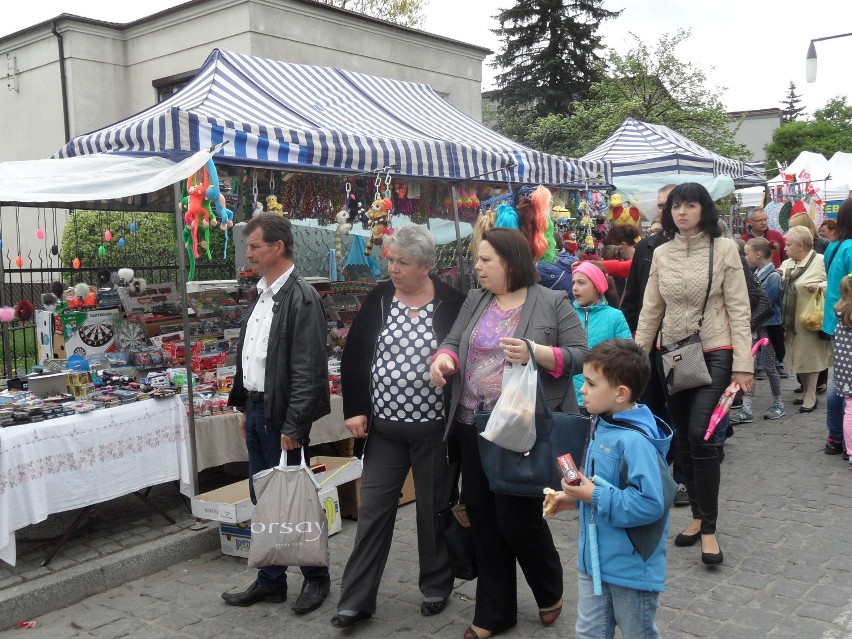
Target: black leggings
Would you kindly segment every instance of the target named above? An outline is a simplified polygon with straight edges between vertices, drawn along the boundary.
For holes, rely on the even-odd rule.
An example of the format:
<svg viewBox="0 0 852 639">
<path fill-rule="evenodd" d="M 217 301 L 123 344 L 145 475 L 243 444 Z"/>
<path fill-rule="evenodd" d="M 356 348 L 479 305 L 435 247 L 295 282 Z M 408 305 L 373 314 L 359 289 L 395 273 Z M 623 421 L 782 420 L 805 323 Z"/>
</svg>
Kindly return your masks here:
<svg viewBox="0 0 852 639">
<path fill-rule="evenodd" d="M 709 385 L 683 391 L 671 395 L 667 393 L 669 414 L 675 427 L 679 456 L 690 501 L 693 518 L 701 521 L 701 533 L 714 535 L 716 528 L 720 479 L 720 460 L 714 436 L 705 442 L 704 437 L 712 413 L 722 394 L 731 381 L 732 365 L 732 350 L 718 350 L 705 353 L 705 360 L 713 382 Z M 658 353 L 658 365 L 662 368 Z"/>
</svg>

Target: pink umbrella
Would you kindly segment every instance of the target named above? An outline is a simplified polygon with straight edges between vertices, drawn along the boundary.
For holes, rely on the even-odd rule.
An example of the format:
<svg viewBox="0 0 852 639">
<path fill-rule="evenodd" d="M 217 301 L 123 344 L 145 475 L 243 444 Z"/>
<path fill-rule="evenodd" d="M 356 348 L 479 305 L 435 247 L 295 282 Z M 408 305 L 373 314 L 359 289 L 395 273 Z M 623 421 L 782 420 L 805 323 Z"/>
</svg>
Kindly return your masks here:
<svg viewBox="0 0 852 639">
<path fill-rule="evenodd" d="M 740 389 L 738 382 L 731 382 L 722 395 L 712 414 L 704 437 L 704 441 L 708 441 L 715 431 L 718 425 L 724 417 L 729 411 L 736 394 Z M 760 348 L 769 342 L 768 338 L 762 338 L 753 345 L 752 354 L 754 358 Z"/>
</svg>

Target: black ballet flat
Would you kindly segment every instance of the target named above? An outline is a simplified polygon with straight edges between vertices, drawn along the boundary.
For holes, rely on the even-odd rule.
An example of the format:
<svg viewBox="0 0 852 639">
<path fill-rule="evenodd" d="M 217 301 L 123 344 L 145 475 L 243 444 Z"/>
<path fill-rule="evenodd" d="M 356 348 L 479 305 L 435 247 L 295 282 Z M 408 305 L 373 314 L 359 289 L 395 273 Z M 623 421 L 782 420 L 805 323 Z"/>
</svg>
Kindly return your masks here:
<svg viewBox="0 0 852 639">
<path fill-rule="evenodd" d="M 678 547 L 687 547 L 695 545 L 699 541 L 701 536 L 700 530 L 693 534 L 680 533 L 676 536 L 674 541 L 674 545 Z"/>
</svg>

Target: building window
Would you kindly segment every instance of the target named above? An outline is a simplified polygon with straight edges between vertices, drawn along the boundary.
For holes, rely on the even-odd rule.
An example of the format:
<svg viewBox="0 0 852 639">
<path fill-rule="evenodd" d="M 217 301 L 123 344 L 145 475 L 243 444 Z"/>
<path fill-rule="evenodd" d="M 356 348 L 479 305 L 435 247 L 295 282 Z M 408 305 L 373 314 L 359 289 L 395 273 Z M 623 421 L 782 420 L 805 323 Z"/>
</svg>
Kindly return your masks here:
<svg viewBox="0 0 852 639">
<path fill-rule="evenodd" d="M 170 97 L 186 86 L 195 75 L 197 71 L 193 71 L 167 77 L 153 81 L 152 84 L 156 92 L 156 98 L 157 104 Z"/>
</svg>

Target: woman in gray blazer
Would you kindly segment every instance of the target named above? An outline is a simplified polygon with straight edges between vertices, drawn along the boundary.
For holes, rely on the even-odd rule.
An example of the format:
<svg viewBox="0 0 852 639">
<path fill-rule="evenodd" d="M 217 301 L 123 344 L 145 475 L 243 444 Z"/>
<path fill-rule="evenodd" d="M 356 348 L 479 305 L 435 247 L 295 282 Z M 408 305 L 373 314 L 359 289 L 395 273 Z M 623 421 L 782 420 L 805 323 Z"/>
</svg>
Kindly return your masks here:
<svg viewBox="0 0 852 639">
<path fill-rule="evenodd" d="M 538 604 L 541 623 L 550 625 L 559 617 L 562 605 L 562 566 L 547 524 L 542 518 L 541 499 L 492 493 L 481 464 L 473 413 L 481 404 L 490 409 L 500 395 L 504 363 L 527 363 L 530 354 L 522 337 L 534 341 L 534 356 L 540 368 L 545 396 L 537 399 L 554 406 L 571 380 L 571 372 L 581 366 L 586 352 L 586 336 L 565 292 L 552 290 L 537 285 L 538 277 L 528 243 L 519 230 L 495 228 L 483 234 L 475 267 L 482 289 L 470 291 L 452 330 L 442 343 L 431 366 L 432 382 L 441 387 L 451 382 L 450 418 L 460 437 L 463 494 L 476 541 L 476 552 L 479 569 L 474 620 L 464 634 L 465 639 L 484 639 L 513 627 L 517 622 L 516 560 L 519 564 Z M 577 410 L 574 393 L 568 393 L 566 410 Z"/>
</svg>

